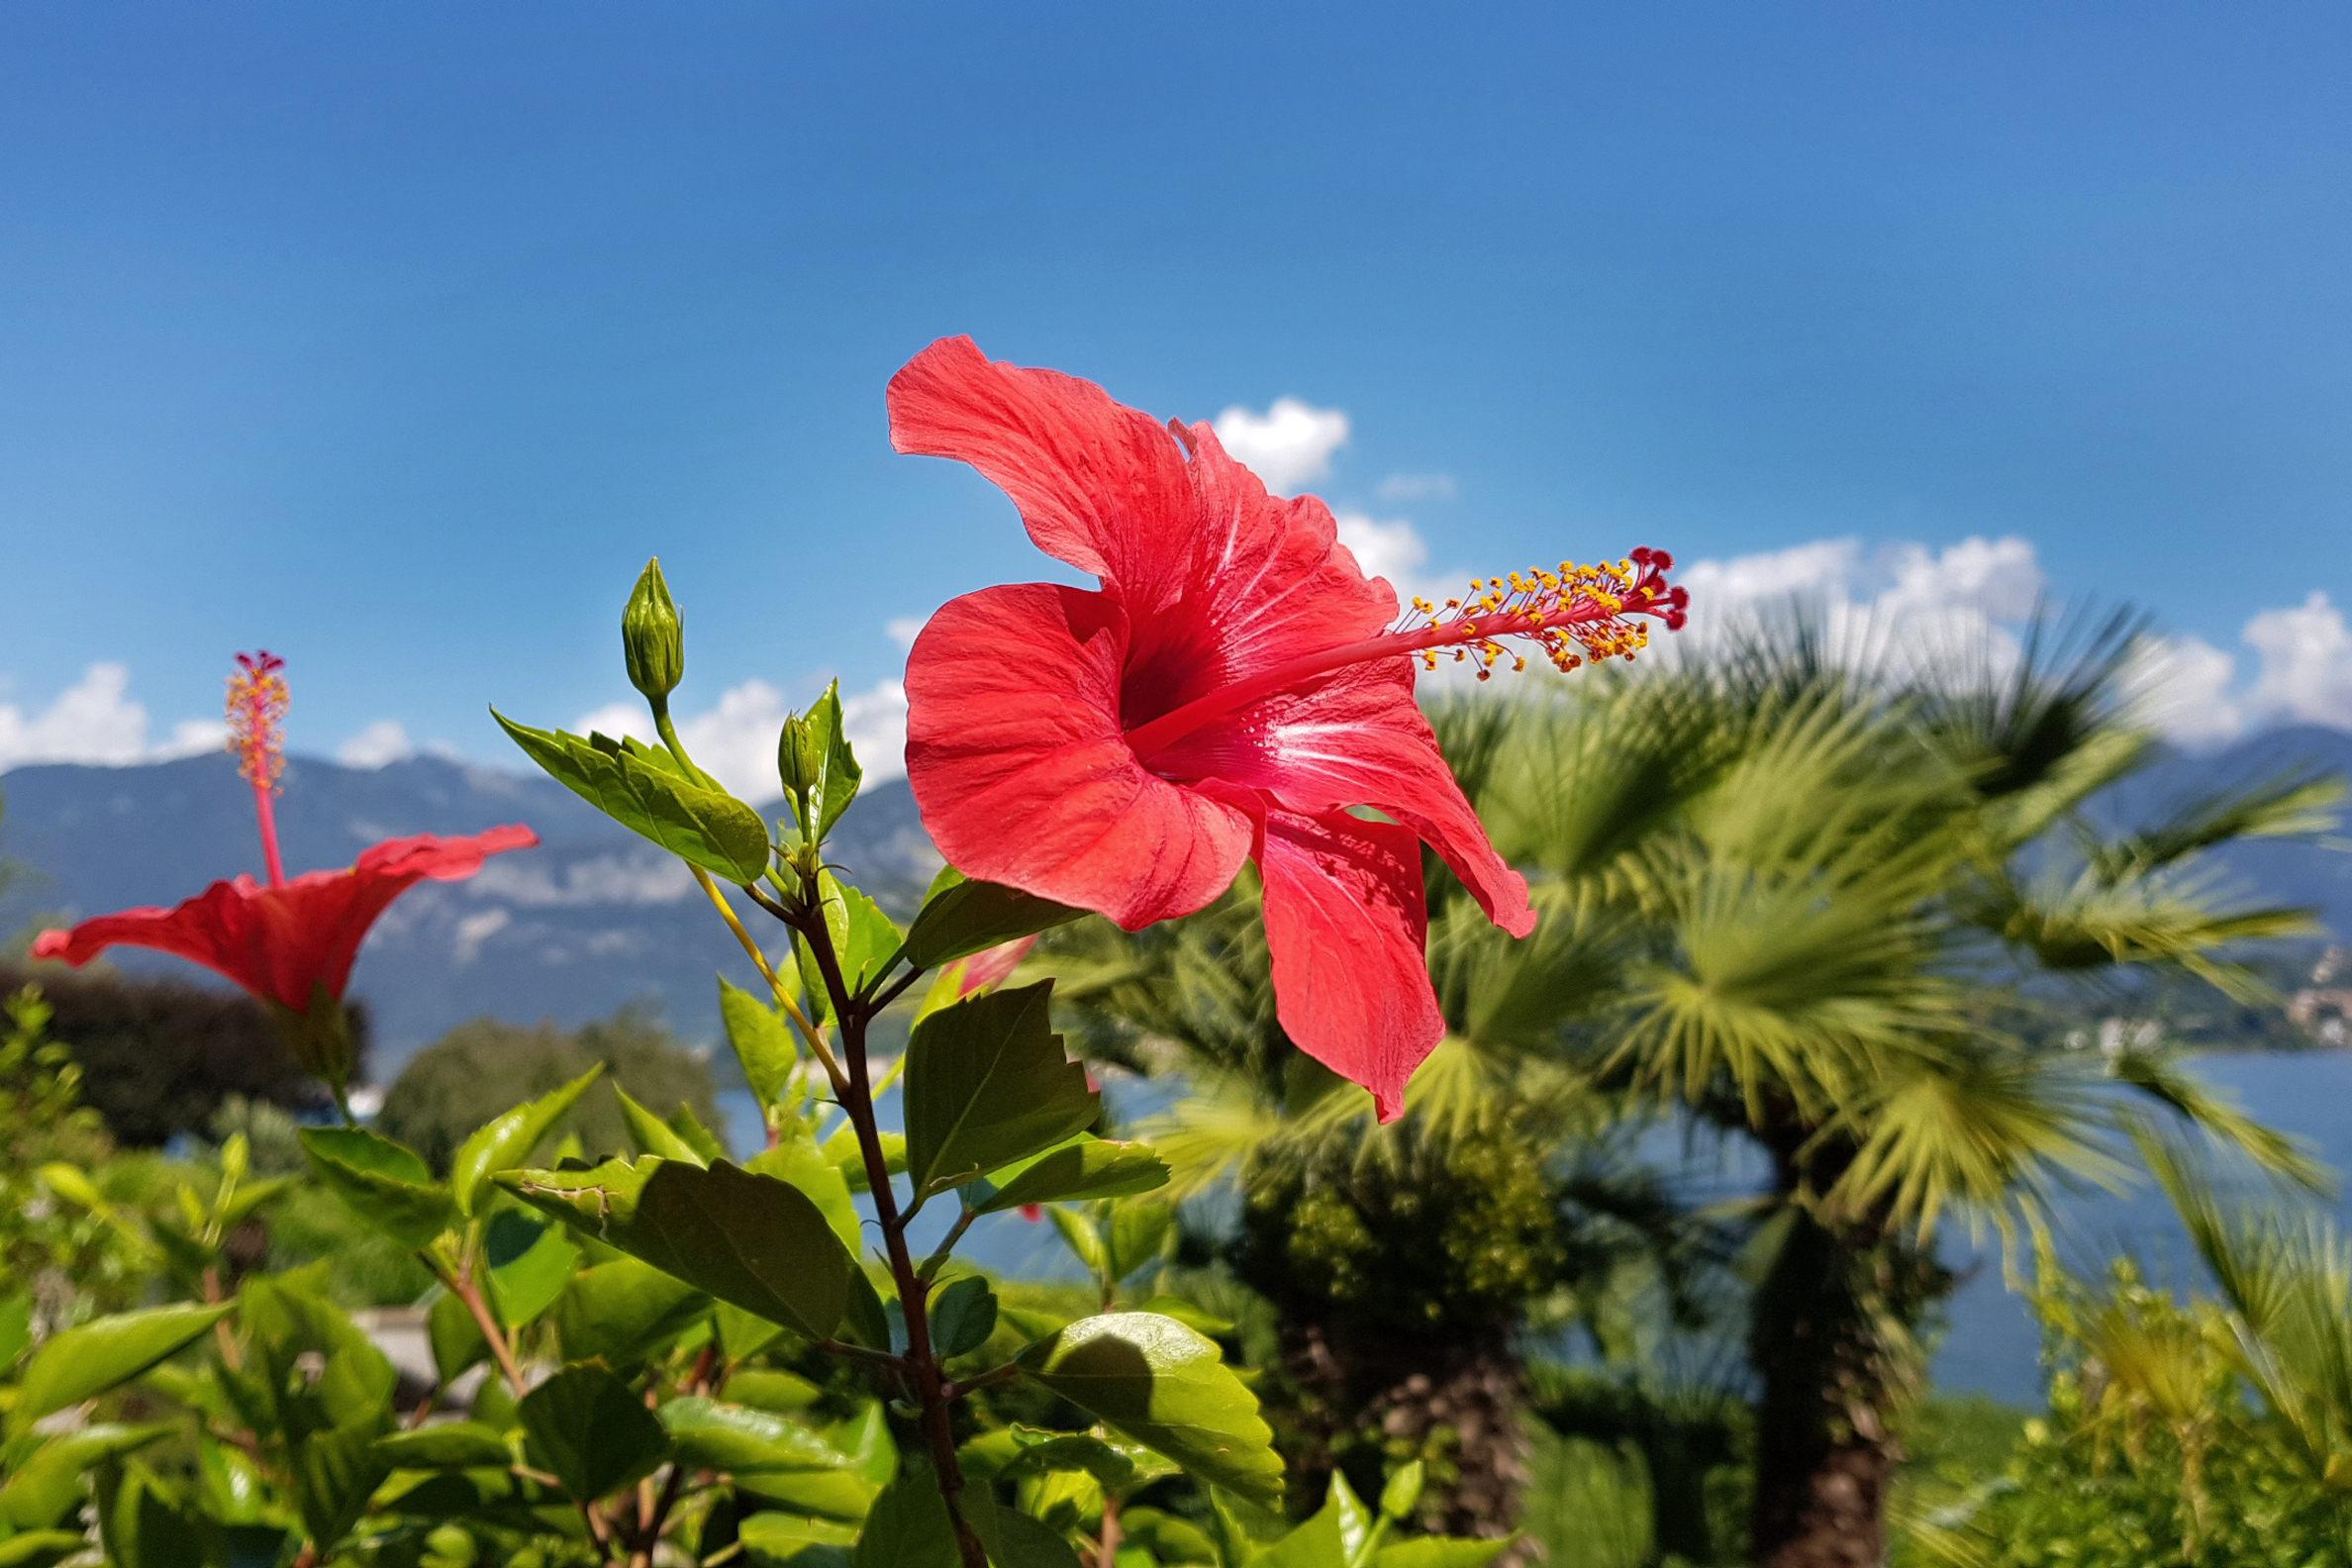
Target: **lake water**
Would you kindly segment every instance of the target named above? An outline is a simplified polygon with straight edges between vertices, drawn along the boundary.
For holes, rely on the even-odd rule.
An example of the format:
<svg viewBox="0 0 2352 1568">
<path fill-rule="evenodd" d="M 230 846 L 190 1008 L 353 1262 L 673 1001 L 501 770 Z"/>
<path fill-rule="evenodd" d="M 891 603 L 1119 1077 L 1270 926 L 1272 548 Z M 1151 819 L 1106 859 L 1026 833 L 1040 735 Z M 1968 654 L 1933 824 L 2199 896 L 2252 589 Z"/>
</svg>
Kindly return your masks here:
<svg viewBox="0 0 2352 1568">
<path fill-rule="evenodd" d="M 2005 1289 L 1995 1245 L 1973 1248 L 1965 1235 L 1946 1236 L 1945 1259 L 1967 1275 L 1949 1304 L 1949 1326 L 1934 1360 L 1936 1385 L 1945 1391 L 1980 1391 L 2019 1405 L 2036 1402 L 2040 1385 L 2038 1330 L 2024 1303 Z M 2197 1067 L 2208 1083 L 2231 1094 L 2256 1118 L 2305 1140 L 2337 1170 L 2352 1170 L 2352 1051 L 2216 1055 L 2203 1058 Z M 2127 1249 L 2138 1257 L 2153 1281 L 2177 1285 L 2197 1280 L 2193 1250 L 2160 1194 L 2145 1186 L 2124 1195 L 2092 1194 L 2066 1200 L 2060 1214 L 2062 1245 L 2079 1267 Z M 1078 1274 L 1050 1227 L 1006 1214 L 976 1224 L 959 1252 L 1004 1276 L 1073 1278 Z M 730 1144 L 746 1150 L 758 1145 L 759 1115 L 747 1091 L 721 1096 Z M 1682 1155 L 1682 1140 L 1671 1135 L 1649 1146 L 1652 1157 L 1670 1160 Z M 928 1241 L 944 1229 L 950 1215 L 923 1216 L 918 1240 Z M 2352 1228 L 2352 1204 L 2337 1202 L 2339 1221 Z M 1702 1185 L 1724 1180 L 1732 1172 L 1698 1172 Z"/>
</svg>

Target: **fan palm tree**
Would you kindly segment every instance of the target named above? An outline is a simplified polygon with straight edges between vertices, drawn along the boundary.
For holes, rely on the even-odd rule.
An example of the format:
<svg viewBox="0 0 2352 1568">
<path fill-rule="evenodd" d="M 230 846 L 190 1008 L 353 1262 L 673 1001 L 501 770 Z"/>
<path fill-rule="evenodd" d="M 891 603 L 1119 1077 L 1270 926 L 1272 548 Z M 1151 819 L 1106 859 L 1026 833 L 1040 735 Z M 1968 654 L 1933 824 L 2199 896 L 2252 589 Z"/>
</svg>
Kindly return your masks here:
<svg viewBox="0 0 2352 1568">
<path fill-rule="evenodd" d="M 1362 1095 L 1327 1085 L 1274 1028 L 1249 889 L 1191 922 L 1065 955 L 1071 992 L 1107 1023 L 1097 1047 L 1183 1070 L 1207 1089 L 1154 1134 L 1196 1186 L 1239 1168 L 1258 1203 L 1240 1256 L 1290 1263 L 1294 1298 L 1337 1290 L 1413 1305 L 1433 1325 L 1356 1375 L 1385 1423 L 1420 1429 L 1403 1405 L 1473 1409 L 1455 1385 L 1506 1365 L 1516 1305 L 1477 1297 L 1479 1332 L 1453 1298 L 1485 1244 L 1403 1258 L 1417 1273 L 1355 1284 L 1300 1266 L 1329 1252 L 1328 1223 L 1350 1215 L 1368 1236 L 1458 1170 L 1478 1189 L 1461 1151 L 1503 1151 L 1506 1170 L 1549 1169 L 1642 1095 L 1760 1148 L 1771 1175 L 1752 1215 L 1763 1270 L 1750 1299 L 1747 1343 L 1758 1395 L 1754 1559 L 1783 1568 L 1881 1561 L 1895 1419 L 1924 1370 L 1913 1330 L 1952 1283 L 1932 1250 L 1941 1219 L 2035 1226 L 2062 1185 L 2127 1180 L 2134 1158 L 2120 1088 L 2306 1179 L 2298 1151 L 2209 1096 L 2155 1043 L 2107 1053 L 2065 1050 L 2007 1022 L 2053 977 L 2122 1002 L 2132 973 L 2178 970 L 2246 997 L 2259 985 L 2236 956 L 2244 943 L 2307 930 L 2301 911 L 2232 908 L 2202 857 L 2231 839 L 2323 829 L 2339 787 L 2301 777 L 2187 806 L 2151 827 L 2103 826 L 2099 801 L 2157 754 L 2126 707 L 2134 623 L 2034 630 L 2014 656 L 1856 667 L 1813 622 L 1798 616 L 1667 670 L 1541 689 L 1515 702 L 1457 702 L 1438 715 L 1451 758 L 1504 852 L 1529 872 L 1541 923 L 1524 942 L 1494 933 L 1440 868 L 1430 869 L 1430 969 L 1452 1032 L 1415 1080 L 1402 1124 L 1375 1131 Z M 1492 1399 L 1469 1418 L 1481 1432 L 1504 1430 L 1505 1412 Z"/>
</svg>

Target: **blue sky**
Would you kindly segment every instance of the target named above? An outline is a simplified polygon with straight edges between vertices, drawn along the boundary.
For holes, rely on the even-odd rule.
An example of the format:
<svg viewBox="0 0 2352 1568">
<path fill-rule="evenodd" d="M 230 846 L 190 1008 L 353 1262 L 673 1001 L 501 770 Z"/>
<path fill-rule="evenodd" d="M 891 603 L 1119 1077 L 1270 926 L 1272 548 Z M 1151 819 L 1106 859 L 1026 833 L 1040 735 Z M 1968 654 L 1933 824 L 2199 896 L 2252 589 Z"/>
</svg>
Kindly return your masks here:
<svg viewBox="0 0 2352 1568">
<path fill-rule="evenodd" d="M 2182 733 L 2210 739 L 2276 719 L 2352 720 L 2352 13 L 2320 6 L 1141 6 L 116 5 L 19 2 L 0 10 L 0 533 L 10 585 L 0 661 L 0 765 L 50 756 L 125 758 L 199 740 L 232 650 L 265 643 L 293 661 L 296 748 L 375 757 L 428 742 L 506 762 L 484 706 L 563 724 L 625 698 L 614 628 L 634 570 L 658 551 L 691 619 L 687 708 L 751 769 L 772 711 L 836 672 L 886 736 L 900 623 L 974 585 L 1043 575 L 1004 501 L 972 474 L 888 450 L 883 384 L 928 340 L 970 332 L 992 355 L 1083 373 L 1161 416 L 1305 405 L 1254 449 L 1336 506 L 1384 561 L 1433 576 L 1665 544 L 1727 600 L 1785 580 L 1901 614 L 2008 615 L 2036 588 L 2144 605 L 2175 634 Z"/>
</svg>

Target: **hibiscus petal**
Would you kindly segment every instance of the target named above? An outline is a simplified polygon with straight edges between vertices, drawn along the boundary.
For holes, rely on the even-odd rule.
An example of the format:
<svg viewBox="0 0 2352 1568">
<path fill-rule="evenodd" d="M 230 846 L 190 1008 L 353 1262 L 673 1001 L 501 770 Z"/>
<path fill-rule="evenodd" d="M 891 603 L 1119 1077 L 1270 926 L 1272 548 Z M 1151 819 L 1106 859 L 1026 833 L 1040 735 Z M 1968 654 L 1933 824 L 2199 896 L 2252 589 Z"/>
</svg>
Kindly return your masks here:
<svg viewBox="0 0 2352 1568">
<path fill-rule="evenodd" d="M 1379 1121 L 1391 1122 L 1403 1113 L 1406 1083 L 1446 1032 L 1423 958 L 1426 922 L 1418 844 L 1412 830 L 1335 813 L 1312 817 L 1274 810 L 1267 812 L 1259 862 L 1278 1018 L 1293 1042 L 1332 1070 L 1372 1091 Z"/>
<path fill-rule="evenodd" d="M 1057 372 L 989 361 L 967 336 L 936 341 L 894 375 L 888 393 L 893 444 L 900 452 L 955 458 L 971 464 L 1015 500 L 1032 540 L 1044 551 L 1132 593 L 1156 578 L 1170 556 L 1188 553 L 1177 532 L 1191 519 L 1191 487 L 1181 449 L 1151 417 L 1118 404 L 1096 384 Z"/>
<path fill-rule="evenodd" d="M 1143 770 L 1125 741 L 1117 713 L 1126 622 L 1110 595 L 1032 583 L 992 588 L 955 599 L 933 616 L 914 644 L 907 671 L 909 779 L 926 825 L 942 854 L 963 873 L 1104 914 L 1129 931 L 1202 908 L 1227 887 L 1251 848 L 1252 828 L 1243 812 Z"/>
<path fill-rule="evenodd" d="M 342 997 L 358 948 L 374 921 L 400 894 L 423 878 L 451 879 L 474 875 L 488 854 L 537 843 L 537 835 L 525 827 L 507 826 L 465 838 L 424 834 L 379 843 L 362 852 L 351 869 L 307 872 L 276 888 L 261 887 L 248 877 L 214 882 L 203 893 L 171 909 L 142 908 L 85 921 L 68 931 L 45 931 L 35 944 L 35 955 L 80 966 L 112 945 L 135 945 L 173 954 L 209 967 L 252 994 L 277 1001 L 298 1013 L 309 1010 L 317 983 Z"/>
<path fill-rule="evenodd" d="M 936 342 L 897 374 L 890 392 L 893 441 L 902 450 L 968 461 L 1015 499 L 1033 541 L 1050 553 L 1100 577 L 1127 614 L 1128 643 L 1119 711 L 1129 730 L 1215 688 L 1308 652 L 1372 637 L 1397 617 L 1398 599 L 1384 580 L 1366 580 L 1321 500 L 1274 498 L 1248 469 L 1225 453 L 1210 426 L 1174 427 L 1190 449 L 1190 461 L 1169 430 L 1077 377 L 989 361 L 967 338 Z"/>
<path fill-rule="evenodd" d="M 1438 852 L 1497 925 L 1517 937 L 1527 935 L 1536 924 L 1523 878 L 1499 856 L 1437 748 L 1436 737 L 1413 698 L 1414 678 L 1409 660 L 1398 658 L 1343 669 L 1301 692 L 1279 694 L 1196 732 L 1154 757 L 1154 765 L 1180 777 L 1213 775 L 1268 792 L 1293 811 L 1315 816 L 1354 806 L 1371 806 L 1410 826 Z"/>
</svg>

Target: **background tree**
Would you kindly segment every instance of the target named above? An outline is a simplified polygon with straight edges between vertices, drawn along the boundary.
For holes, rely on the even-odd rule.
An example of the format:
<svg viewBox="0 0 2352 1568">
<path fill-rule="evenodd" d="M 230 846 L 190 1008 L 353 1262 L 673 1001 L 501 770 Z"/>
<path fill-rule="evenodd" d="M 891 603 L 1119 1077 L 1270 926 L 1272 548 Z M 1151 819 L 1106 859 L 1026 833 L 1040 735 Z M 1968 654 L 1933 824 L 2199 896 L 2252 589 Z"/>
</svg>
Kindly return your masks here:
<svg viewBox="0 0 2352 1568">
<path fill-rule="evenodd" d="M 613 1016 L 569 1032 L 546 1021 L 530 1027 L 482 1017 L 460 1026 L 414 1057 L 389 1090 L 374 1125 L 381 1132 L 418 1150 L 437 1171 L 445 1171 L 464 1138 L 476 1127 L 517 1104 L 552 1091 L 602 1062 L 612 1081 L 660 1117 L 684 1103 L 707 1127 L 721 1128 L 713 1078 L 708 1061 L 675 1038 L 648 1004 L 631 1004 Z M 550 1142 L 575 1133 L 592 1156 L 630 1147 L 617 1100 L 601 1088 L 582 1097 L 548 1132 Z"/>
</svg>

